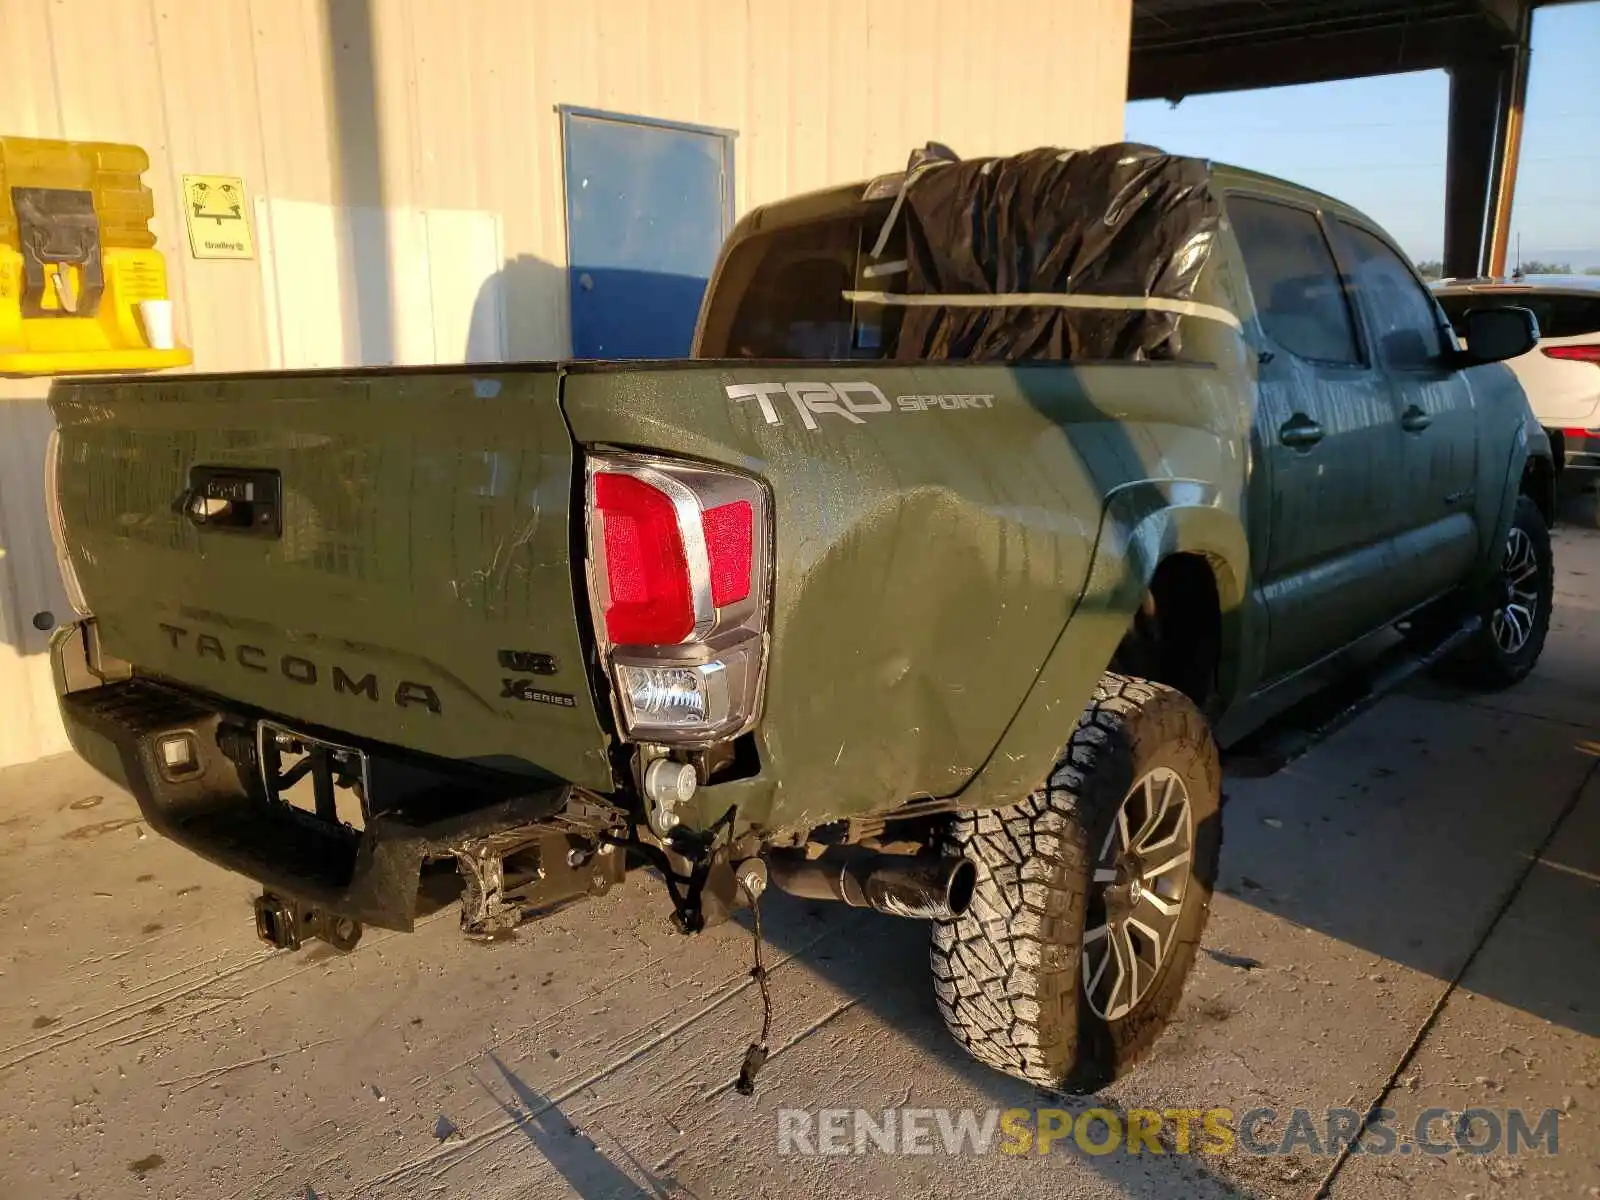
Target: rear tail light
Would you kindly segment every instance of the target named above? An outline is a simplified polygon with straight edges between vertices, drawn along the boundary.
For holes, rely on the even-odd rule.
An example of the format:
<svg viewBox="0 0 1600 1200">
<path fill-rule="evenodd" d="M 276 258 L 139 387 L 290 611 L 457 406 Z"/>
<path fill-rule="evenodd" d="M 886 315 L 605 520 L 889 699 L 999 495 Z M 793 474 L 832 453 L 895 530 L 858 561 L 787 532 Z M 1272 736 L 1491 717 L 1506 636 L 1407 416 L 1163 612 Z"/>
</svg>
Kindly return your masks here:
<svg viewBox="0 0 1600 1200">
<path fill-rule="evenodd" d="M 1553 359 L 1582 362 L 1600 366 L 1600 344 L 1584 344 L 1580 345 L 1541 346 L 1541 350 L 1543 354 Z"/>
<path fill-rule="evenodd" d="M 648 456 L 609 454 L 590 457 L 587 463 L 587 533 L 589 593 L 606 667 L 614 681 L 619 720 L 630 739 L 694 745 L 726 740 L 749 729 L 758 717 L 765 664 L 768 591 L 772 568 L 768 494 L 757 480 L 725 470 Z"/>
</svg>

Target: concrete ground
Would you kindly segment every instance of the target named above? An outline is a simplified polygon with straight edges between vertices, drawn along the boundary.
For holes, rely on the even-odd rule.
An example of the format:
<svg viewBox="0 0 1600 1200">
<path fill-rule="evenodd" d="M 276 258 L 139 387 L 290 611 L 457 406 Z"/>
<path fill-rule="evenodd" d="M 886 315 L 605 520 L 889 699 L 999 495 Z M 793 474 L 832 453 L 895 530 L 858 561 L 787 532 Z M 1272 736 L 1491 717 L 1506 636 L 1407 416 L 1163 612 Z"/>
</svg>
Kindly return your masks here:
<svg viewBox="0 0 1600 1200">
<path fill-rule="evenodd" d="M 250 886 L 146 834 L 133 803 L 69 757 L 0 774 L 0 1197 L 205 1197 L 210 1198 L 796 1196 L 1313 1196 L 1326 1180 L 1334 1197 L 1600 1197 L 1600 531 L 1558 532 L 1558 610 L 1541 668 L 1519 688 L 1493 697 L 1463 696 L 1428 682 L 1390 699 L 1277 777 L 1230 781 L 1221 893 L 1179 1017 L 1145 1065 L 1084 1107 L 1277 1109 L 1255 1140 L 1280 1140 L 1292 1109 L 1340 1107 L 1393 1109 L 1397 1154 L 1337 1159 L 1299 1147 L 1290 1157 L 1088 1154 L 1067 1140 L 1048 1155 L 779 1157 L 778 1108 L 1027 1107 L 1054 1102 L 966 1060 L 942 1030 L 931 998 L 921 926 L 771 895 L 762 907 L 775 1010 L 774 1054 L 752 1099 L 730 1086 L 759 1019 L 748 927 L 733 923 L 691 940 L 667 932 L 664 898 L 644 879 L 524 929 L 516 942 L 485 946 L 461 940 L 448 911 L 411 936 L 373 934 L 348 958 L 321 947 L 274 955 L 253 940 Z M 1421 1111 L 1558 1112 L 1558 1154 L 1424 1155 L 1409 1137 Z"/>
</svg>

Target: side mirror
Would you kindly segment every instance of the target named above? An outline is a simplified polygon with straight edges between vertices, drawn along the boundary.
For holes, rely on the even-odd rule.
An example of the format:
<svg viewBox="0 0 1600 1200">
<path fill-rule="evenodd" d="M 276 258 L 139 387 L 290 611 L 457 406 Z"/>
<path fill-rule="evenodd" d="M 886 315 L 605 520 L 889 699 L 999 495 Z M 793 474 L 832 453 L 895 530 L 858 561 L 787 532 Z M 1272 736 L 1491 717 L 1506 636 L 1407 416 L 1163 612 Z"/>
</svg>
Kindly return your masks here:
<svg viewBox="0 0 1600 1200">
<path fill-rule="evenodd" d="M 1465 347 L 1462 357 L 1467 365 L 1500 362 L 1523 355 L 1533 350 L 1541 336 L 1536 315 L 1525 307 L 1505 306 L 1470 309 L 1465 313 L 1461 332 Z"/>
</svg>

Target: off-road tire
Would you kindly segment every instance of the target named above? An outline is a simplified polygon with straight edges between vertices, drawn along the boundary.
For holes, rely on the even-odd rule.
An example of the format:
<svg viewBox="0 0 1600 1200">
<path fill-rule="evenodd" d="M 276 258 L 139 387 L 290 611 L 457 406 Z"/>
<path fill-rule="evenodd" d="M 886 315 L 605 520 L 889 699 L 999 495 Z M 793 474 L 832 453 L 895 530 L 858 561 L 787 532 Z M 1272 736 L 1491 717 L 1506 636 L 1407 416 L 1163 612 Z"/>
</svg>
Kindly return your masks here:
<svg viewBox="0 0 1600 1200">
<path fill-rule="evenodd" d="M 1525 643 L 1513 653 L 1508 653 L 1497 640 L 1494 628 L 1494 616 L 1500 600 L 1497 591 L 1479 599 L 1478 607 L 1483 625 L 1446 667 L 1448 677 L 1464 685 L 1486 691 L 1500 690 L 1516 684 L 1531 672 L 1542 653 L 1552 612 L 1554 593 L 1554 573 L 1550 534 L 1540 510 L 1530 497 L 1519 496 L 1506 546 L 1520 534 L 1528 539 L 1535 560 L 1534 575 L 1529 581 L 1537 597 L 1531 630 Z"/>
<path fill-rule="evenodd" d="M 1200 712 L 1184 694 L 1163 685 L 1107 672 L 1046 782 L 1018 805 L 958 815 L 948 831 L 945 852 L 970 857 L 978 867 L 975 895 L 965 914 L 934 925 L 931 958 L 938 1007 L 950 1032 L 980 1061 L 1034 1084 L 1070 1091 L 1094 1090 L 1124 1072 L 1156 1041 L 1178 1003 L 1208 916 L 1221 845 L 1220 768 L 1215 742 Z M 1174 943 L 1144 998 L 1120 1019 L 1108 1022 L 1097 1015 L 1080 987 L 1081 945 L 1092 896 L 1094 859 L 1133 783 L 1158 766 L 1173 769 L 1188 789 L 1193 821 L 1193 850 Z"/>
</svg>

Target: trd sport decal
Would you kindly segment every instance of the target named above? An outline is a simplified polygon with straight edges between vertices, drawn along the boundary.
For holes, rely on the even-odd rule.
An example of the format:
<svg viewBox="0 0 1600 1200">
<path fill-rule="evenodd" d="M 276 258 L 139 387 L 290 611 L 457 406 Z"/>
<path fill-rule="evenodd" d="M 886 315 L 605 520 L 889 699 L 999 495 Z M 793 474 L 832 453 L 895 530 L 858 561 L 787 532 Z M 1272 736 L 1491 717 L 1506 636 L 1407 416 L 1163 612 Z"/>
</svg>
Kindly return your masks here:
<svg viewBox="0 0 1600 1200">
<path fill-rule="evenodd" d="M 833 383 L 812 381 L 785 383 L 726 384 L 725 390 L 729 401 L 754 400 L 758 404 L 764 420 L 769 425 L 782 425 L 775 398 L 781 397 L 791 403 L 805 428 L 812 431 L 818 428 L 816 417 L 820 415 L 837 416 L 856 424 L 864 424 L 866 416 L 890 411 L 915 412 L 933 410 L 992 409 L 994 400 L 993 394 L 937 394 L 896 396 L 892 402 L 876 385 L 865 381 Z"/>
</svg>

